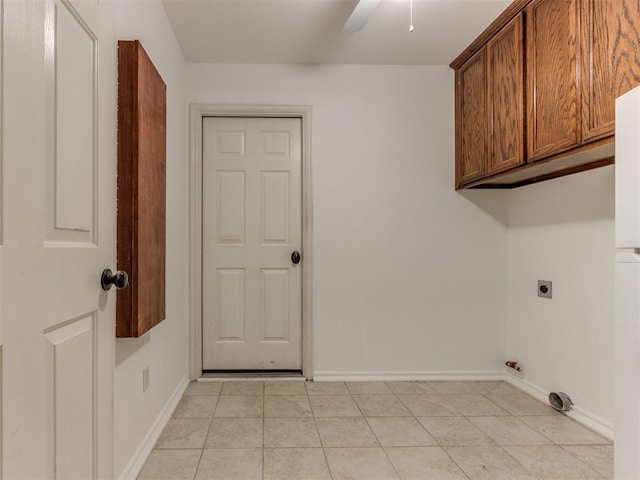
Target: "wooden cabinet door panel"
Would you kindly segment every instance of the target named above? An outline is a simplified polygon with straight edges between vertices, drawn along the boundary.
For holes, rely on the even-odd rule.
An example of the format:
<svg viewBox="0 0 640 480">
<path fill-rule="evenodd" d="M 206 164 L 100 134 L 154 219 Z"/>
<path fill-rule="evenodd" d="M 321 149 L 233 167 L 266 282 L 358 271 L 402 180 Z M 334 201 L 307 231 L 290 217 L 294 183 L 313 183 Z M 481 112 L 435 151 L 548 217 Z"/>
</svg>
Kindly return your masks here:
<svg viewBox="0 0 640 480">
<path fill-rule="evenodd" d="M 487 140 L 487 101 L 486 78 L 486 59 L 485 50 L 483 49 L 456 72 L 456 188 L 463 184 L 484 176 L 487 152 L 486 146 Z"/>
<path fill-rule="evenodd" d="M 527 24 L 528 88 L 527 92 L 528 128 L 528 154 L 530 162 L 571 148 L 580 144 L 581 109 L 578 66 L 579 52 L 578 34 L 579 22 L 579 0 L 536 0 L 526 8 Z"/>
<path fill-rule="evenodd" d="M 513 167 L 525 162 L 524 147 L 524 80 L 523 17 L 521 13 L 515 18 L 490 40 L 487 45 L 489 125 L 487 174 L 493 174 Z"/>
<path fill-rule="evenodd" d="M 614 114 L 615 98 L 640 84 L 640 2 L 636 0 L 584 0 L 583 13 L 583 76 L 583 142 L 614 134 Z"/>
</svg>

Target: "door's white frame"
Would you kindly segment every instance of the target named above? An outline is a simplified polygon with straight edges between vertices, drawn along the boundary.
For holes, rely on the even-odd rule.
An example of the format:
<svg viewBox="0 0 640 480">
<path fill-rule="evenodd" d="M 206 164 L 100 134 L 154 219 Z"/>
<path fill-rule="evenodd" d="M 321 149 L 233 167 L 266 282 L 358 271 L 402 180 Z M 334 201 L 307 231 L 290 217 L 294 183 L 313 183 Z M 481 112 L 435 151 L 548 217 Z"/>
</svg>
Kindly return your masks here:
<svg viewBox="0 0 640 480">
<path fill-rule="evenodd" d="M 311 162 L 311 106 L 266 105 L 262 106 L 241 105 L 190 104 L 190 115 L 189 204 L 190 208 L 189 223 L 189 259 L 190 265 L 189 288 L 189 326 L 189 374 L 193 381 L 202 375 L 202 194 L 202 117 L 261 117 L 300 118 L 302 123 L 302 251 L 304 259 L 302 263 L 302 372 L 305 378 L 311 379 L 313 372 L 312 338 L 313 328 L 313 259 L 312 240 L 313 236 Z"/>
</svg>

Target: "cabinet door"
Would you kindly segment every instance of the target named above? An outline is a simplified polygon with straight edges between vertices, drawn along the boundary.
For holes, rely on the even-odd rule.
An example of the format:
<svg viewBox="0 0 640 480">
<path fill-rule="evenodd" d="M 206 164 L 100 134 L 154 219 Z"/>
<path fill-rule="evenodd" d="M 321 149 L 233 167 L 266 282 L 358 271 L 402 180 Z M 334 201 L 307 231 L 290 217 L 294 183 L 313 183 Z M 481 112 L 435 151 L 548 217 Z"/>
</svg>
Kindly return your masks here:
<svg viewBox="0 0 640 480">
<path fill-rule="evenodd" d="M 486 78 L 486 58 L 484 47 L 456 72 L 456 187 L 482 177 L 485 172 L 485 168 L 487 152 L 486 144 L 487 134 L 487 101 Z"/>
<path fill-rule="evenodd" d="M 579 45 L 577 39 L 579 24 L 579 0 L 536 0 L 527 7 L 527 42 L 528 70 L 527 74 L 528 146 L 529 161 L 534 161 L 571 148 L 580 144 L 581 109 L 579 79 Z"/>
<path fill-rule="evenodd" d="M 614 112 L 615 98 L 640 84 L 640 55 L 638 51 L 640 43 L 640 2 L 636 0 L 584 0 L 583 11 L 583 76 L 583 141 L 588 141 L 614 134 Z"/>
<path fill-rule="evenodd" d="M 521 13 L 508 24 L 488 42 L 486 49 L 488 70 L 488 91 L 489 125 L 487 174 L 493 174 L 513 167 L 525 162 L 524 149 L 524 80 L 523 17 Z"/>
</svg>

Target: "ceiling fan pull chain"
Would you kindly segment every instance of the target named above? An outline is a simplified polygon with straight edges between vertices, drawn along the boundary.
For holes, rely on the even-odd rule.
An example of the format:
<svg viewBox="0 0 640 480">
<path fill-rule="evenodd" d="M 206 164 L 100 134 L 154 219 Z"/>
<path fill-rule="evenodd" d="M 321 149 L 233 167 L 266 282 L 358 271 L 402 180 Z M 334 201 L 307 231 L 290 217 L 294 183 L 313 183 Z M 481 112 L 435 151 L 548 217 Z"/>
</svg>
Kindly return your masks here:
<svg viewBox="0 0 640 480">
<path fill-rule="evenodd" d="M 409 32 L 413 32 L 414 29 L 413 24 L 413 0 L 410 0 L 410 21 Z"/>
</svg>

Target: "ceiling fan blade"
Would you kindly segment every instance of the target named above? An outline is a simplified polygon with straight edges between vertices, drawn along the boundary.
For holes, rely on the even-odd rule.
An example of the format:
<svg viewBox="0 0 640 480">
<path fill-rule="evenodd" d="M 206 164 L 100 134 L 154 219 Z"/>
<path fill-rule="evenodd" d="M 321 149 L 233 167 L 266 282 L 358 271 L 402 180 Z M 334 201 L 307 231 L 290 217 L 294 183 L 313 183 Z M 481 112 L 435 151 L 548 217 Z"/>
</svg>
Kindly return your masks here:
<svg viewBox="0 0 640 480">
<path fill-rule="evenodd" d="M 362 29 L 380 2 L 380 0 L 359 0 L 352 13 L 344 25 L 342 31 L 348 33 L 352 33 Z"/>
</svg>

